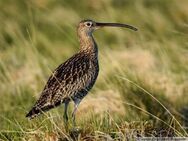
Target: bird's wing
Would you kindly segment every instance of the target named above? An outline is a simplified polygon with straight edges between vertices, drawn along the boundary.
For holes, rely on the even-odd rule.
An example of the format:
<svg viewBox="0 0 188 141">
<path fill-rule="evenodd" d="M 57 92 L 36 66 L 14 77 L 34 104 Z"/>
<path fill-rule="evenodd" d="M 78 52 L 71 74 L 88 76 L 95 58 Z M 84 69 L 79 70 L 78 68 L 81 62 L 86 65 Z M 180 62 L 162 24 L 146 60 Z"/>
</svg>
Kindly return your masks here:
<svg viewBox="0 0 188 141">
<path fill-rule="evenodd" d="M 47 82 L 41 95 L 31 111 L 25 116 L 27 117 L 31 117 L 34 115 L 36 115 L 42 111 L 46 111 L 54 107 L 60 105 L 65 99 L 70 98 L 72 94 L 78 90 L 84 88 L 84 83 L 80 83 L 80 79 L 87 74 L 90 68 L 89 62 L 89 58 L 87 56 L 78 53 L 72 57 L 55 69 L 55 70 L 49 78 Z"/>
</svg>

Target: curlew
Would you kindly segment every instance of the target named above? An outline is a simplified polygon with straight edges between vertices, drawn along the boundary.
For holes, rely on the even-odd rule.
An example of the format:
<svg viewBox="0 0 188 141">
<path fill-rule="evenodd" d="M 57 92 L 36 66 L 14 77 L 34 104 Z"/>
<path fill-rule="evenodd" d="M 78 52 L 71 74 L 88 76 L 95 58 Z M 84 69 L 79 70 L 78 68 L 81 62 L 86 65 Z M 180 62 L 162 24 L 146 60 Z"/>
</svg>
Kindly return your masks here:
<svg viewBox="0 0 188 141">
<path fill-rule="evenodd" d="M 67 110 L 69 102 L 72 100 L 74 103 L 74 108 L 72 114 L 73 123 L 75 126 L 75 114 L 77 110 L 78 106 L 82 100 L 88 93 L 95 83 L 98 75 L 99 70 L 98 57 L 98 48 L 96 43 L 92 35 L 95 30 L 104 27 L 123 27 L 131 29 L 135 31 L 138 29 L 130 25 L 118 23 L 102 23 L 96 22 L 92 20 L 82 20 L 78 25 L 77 32 L 79 39 L 80 44 L 80 48 L 79 52 L 74 55 L 55 69 L 53 73 L 49 78 L 39 98 L 33 107 L 25 117 L 33 118 L 42 113 L 60 105 L 60 104 L 64 103 L 65 107 L 64 114 L 64 119 L 67 123 L 68 119 Z"/>
</svg>

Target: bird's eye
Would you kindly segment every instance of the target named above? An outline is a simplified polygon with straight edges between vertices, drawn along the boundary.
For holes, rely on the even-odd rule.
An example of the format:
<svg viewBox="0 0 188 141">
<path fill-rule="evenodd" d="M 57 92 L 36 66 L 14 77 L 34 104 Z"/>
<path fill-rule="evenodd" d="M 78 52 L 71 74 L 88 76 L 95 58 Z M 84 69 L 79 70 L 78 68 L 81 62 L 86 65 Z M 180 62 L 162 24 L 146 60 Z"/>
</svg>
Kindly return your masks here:
<svg viewBox="0 0 188 141">
<path fill-rule="evenodd" d="M 87 24 L 86 22 L 86 24 L 89 28 L 92 24 L 88 22 Z"/>
</svg>

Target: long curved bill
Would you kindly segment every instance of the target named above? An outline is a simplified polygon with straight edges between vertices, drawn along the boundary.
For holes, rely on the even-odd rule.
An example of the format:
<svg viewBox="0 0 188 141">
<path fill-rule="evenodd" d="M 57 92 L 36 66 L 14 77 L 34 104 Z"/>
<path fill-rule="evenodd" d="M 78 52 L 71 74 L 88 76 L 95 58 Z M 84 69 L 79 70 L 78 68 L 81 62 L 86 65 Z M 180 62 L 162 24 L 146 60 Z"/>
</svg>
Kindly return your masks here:
<svg viewBox="0 0 188 141">
<path fill-rule="evenodd" d="M 96 22 L 96 28 L 105 27 L 121 27 L 128 28 L 132 30 L 136 31 L 139 30 L 135 27 L 127 24 L 115 23 L 102 23 Z"/>
</svg>

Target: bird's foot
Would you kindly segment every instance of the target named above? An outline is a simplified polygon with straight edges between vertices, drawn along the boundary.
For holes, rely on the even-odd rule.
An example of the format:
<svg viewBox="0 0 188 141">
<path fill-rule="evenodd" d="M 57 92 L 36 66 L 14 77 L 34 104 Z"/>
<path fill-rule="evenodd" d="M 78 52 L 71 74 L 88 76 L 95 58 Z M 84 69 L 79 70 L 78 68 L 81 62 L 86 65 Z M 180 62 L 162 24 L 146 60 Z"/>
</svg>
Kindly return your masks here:
<svg viewBox="0 0 188 141">
<path fill-rule="evenodd" d="M 76 127 L 74 126 L 70 131 L 70 136 L 74 139 L 78 139 L 79 135 L 81 134 L 82 130 L 80 127 Z"/>
</svg>

